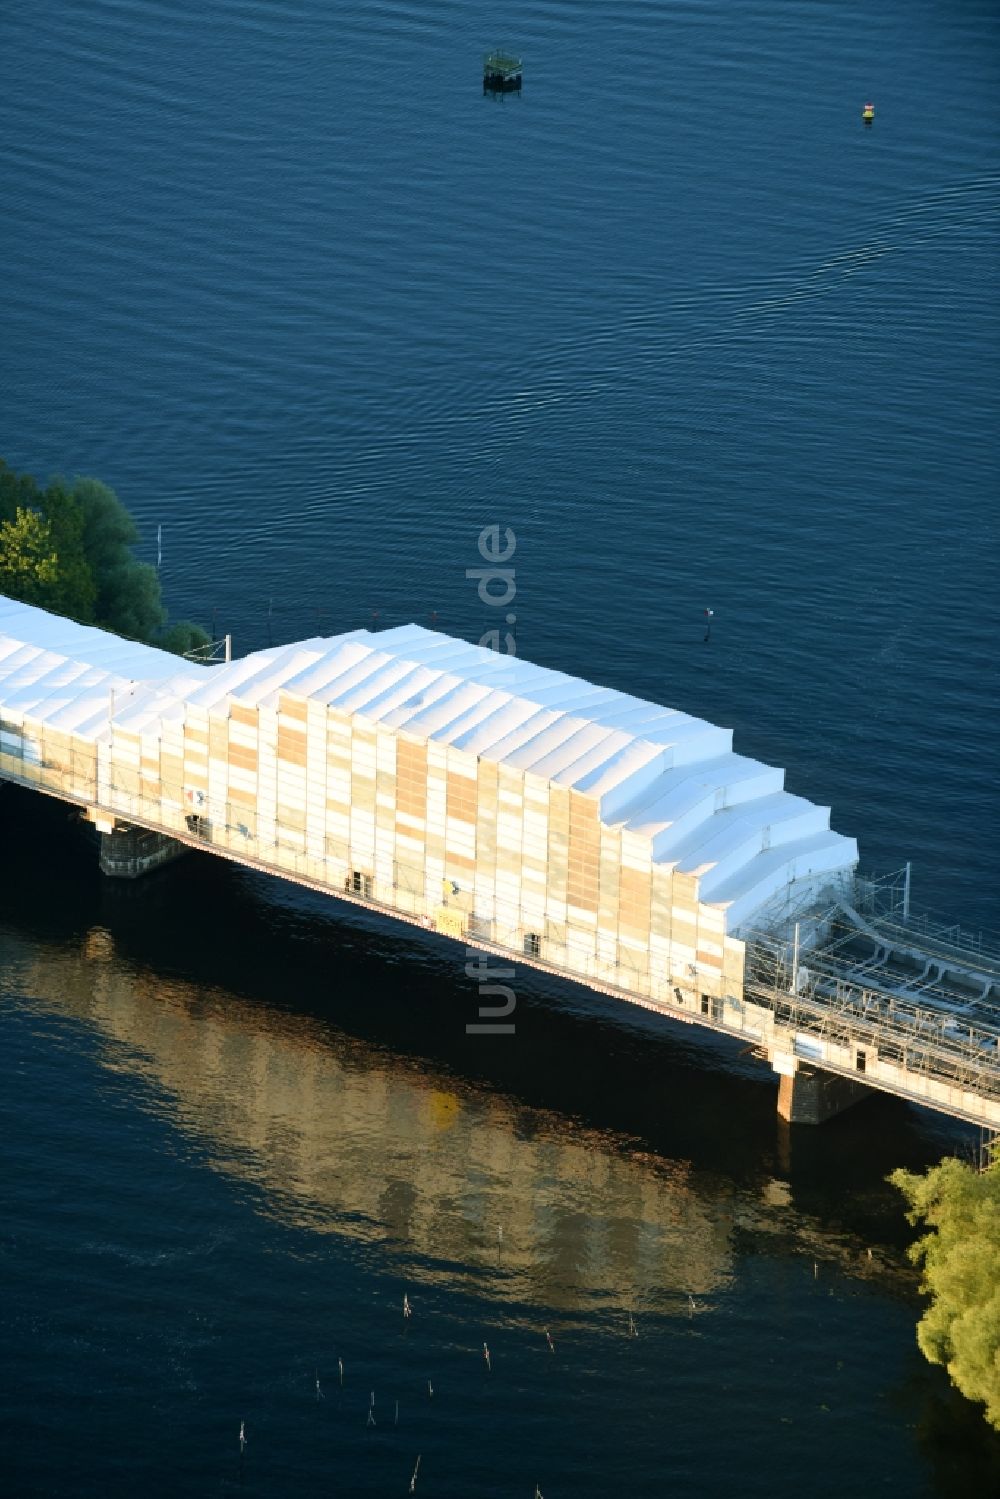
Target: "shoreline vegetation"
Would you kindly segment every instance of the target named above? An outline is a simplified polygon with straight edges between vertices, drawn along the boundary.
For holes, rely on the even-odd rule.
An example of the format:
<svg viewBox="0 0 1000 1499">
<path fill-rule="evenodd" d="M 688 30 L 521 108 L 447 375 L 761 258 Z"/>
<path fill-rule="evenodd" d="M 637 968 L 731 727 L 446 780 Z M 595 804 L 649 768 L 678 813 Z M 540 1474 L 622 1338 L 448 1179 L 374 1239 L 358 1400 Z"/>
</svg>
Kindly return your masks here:
<svg viewBox="0 0 1000 1499">
<path fill-rule="evenodd" d="M 188 621 L 169 623 L 156 568 L 135 558 L 133 551 L 139 532 L 133 519 L 112 489 L 94 478 L 53 479 L 43 488 L 31 475 L 14 473 L 0 458 L 0 594 L 180 655 L 208 645 L 211 637 L 200 626 Z"/>
<path fill-rule="evenodd" d="M 958 1158 L 947 1158 L 921 1175 L 899 1169 L 888 1179 L 906 1198 L 910 1224 L 924 1224 L 927 1230 L 908 1250 L 909 1259 L 922 1270 L 921 1290 L 931 1301 L 917 1326 L 917 1343 L 928 1362 L 944 1366 L 953 1385 L 969 1400 L 980 1404 L 985 1421 L 1000 1432 L 1000 1146 L 993 1146 L 991 1162 L 982 1170 Z"/>
<path fill-rule="evenodd" d="M 139 529 L 111 487 L 94 478 L 53 479 L 43 489 L 31 475 L 18 475 L 0 458 L 0 594 L 180 655 L 208 646 L 211 637 L 199 626 L 186 620 L 169 625 L 157 569 L 133 556 Z M 909 1259 L 922 1270 L 921 1291 L 931 1301 L 917 1325 L 917 1344 L 927 1361 L 945 1367 L 954 1388 L 979 1407 L 986 1424 L 1000 1433 L 1000 1149 L 998 1145 L 984 1171 L 951 1157 L 921 1175 L 898 1169 L 888 1179 L 907 1201 L 907 1220 L 928 1230 L 908 1248 Z"/>
</svg>

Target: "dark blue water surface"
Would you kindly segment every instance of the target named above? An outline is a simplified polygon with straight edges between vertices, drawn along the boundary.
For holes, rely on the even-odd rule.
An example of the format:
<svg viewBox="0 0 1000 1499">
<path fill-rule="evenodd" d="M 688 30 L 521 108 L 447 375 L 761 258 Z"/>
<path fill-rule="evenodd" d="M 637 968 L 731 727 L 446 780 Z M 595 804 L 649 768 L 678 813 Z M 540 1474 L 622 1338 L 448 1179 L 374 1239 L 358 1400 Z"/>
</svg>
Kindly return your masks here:
<svg viewBox="0 0 1000 1499">
<path fill-rule="evenodd" d="M 163 525 L 163 583 L 171 611 L 233 633 L 236 649 L 413 618 L 474 640 L 499 623 L 467 577 L 484 525 L 514 530 L 520 654 L 731 725 L 741 751 L 787 766 L 790 788 L 826 803 L 873 870 L 913 861 L 916 899 L 973 927 L 996 925 L 997 368 L 998 34 L 997 8 L 979 3 L 667 3 L 659 0 L 378 3 L 10 0 L 0 10 L 0 454 L 17 470 L 92 474 L 113 485 L 140 522 L 146 559 Z M 777 1130 L 772 1083 L 757 1062 L 520 974 L 516 1037 L 508 1044 L 464 1035 L 477 999 L 456 952 L 202 858 L 130 892 L 104 887 L 63 811 L 0 792 L 0 980 L 4 1437 L 0 1486 L 17 1495 L 406 1494 L 436 1496 L 829 1495 L 988 1493 L 1000 1469 L 978 1419 L 916 1355 L 905 1230 L 884 1173 L 965 1143 L 946 1125 L 879 1097 L 804 1140 Z M 500 40 L 525 55 L 522 96 L 482 97 L 479 53 Z"/>
</svg>

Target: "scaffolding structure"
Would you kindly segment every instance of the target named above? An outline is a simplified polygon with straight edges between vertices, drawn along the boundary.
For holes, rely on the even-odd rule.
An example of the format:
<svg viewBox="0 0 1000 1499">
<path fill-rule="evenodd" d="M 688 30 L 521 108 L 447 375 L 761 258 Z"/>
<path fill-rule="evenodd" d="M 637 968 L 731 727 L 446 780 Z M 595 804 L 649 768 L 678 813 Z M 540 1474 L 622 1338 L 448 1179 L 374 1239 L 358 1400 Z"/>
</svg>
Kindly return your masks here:
<svg viewBox="0 0 1000 1499">
<path fill-rule="evenodd" d="M 831 1067 L 829 1052 L 851 1055 L 855 1074 L 870 1074 L 876 1061 L 911 1078 L 941 1085 L 1000 1104 L 1000 951 L 982 937 L 909 909 L 909 869 L 877 880 L 857 878 L 852 901 L 841 900 L 806 913 L 783 931 L 748 933 L 744 992 L 747 1000 L 773 1012 L 776 1026 L 799 1038 L 815 1037 L 822 1049 L 820 1066 Z M 799 1040 L 798 1053 L 809 1056 L 809 1040 Z"/>
<path fill-rule="evenodd" d="M 609 962 L 596 949 L 566 962 L 565 934 L 523 907 L 507 922 L 452 906 L 447 889 L 431 900 L 425 880 L 415 880 L 397 860 L 388 881 L 370 875 L 348 841 L 327 837 L 317 853 L 247 825 L 245 808 L 226 800 L 194 809 L 183 785 L 161 782 L 155 799 L 136 794 L 132 777 L 119 779 L 111 765 L 98 777 L 92 759 L 57 764 L 22 755 L 3 754 L 0 777 L 81 805 L 93 821 L 156 832 L 187 846 L 206 848 L 249 868 L 265 871 L 460 940 L 466 944 L 675 1018 L 744 1039 L 772 1062 L 777 1051 L 978 1125 L 992 1135 L 1000 1118 L 1000 952 L 983 938 L 909 910 L 909 880 L 900 873 L 880 880 L 856 879 L 850 901 L 843 894 L 777 929 L 744 932 L 745 960 L 741 992 L 704 993 L 696 963 L 680 988 L 668 973 L 634 967 L 619 954 Z"/>
</svg>

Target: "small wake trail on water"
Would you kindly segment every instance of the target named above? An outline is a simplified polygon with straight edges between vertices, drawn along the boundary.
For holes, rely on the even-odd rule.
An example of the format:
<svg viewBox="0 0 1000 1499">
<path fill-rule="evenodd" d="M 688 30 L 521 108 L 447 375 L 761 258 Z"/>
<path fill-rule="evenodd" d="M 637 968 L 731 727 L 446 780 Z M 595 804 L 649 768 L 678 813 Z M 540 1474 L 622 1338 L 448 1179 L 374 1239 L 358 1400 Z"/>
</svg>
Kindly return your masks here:
<svg viewBox="0 0 1000 1499">
<path fill-rule="evenodd" d="M 287 518 L 306 520 L 379 493 L 395 473 L 404 473 L 417 489 L 433 463 L 444 462 L 481 480 L 484 474 L 503 475 L 512 449 L 537 432 L 539 422 L 555 419 L 580 429 L 592 404 L 630 392 L 636 398 L 648 397 L 676 367 L 707 354 L 723 359 L 778 344 L 782 350 L 797 344 L 796 361 L 822 357 L 819 344 L 832 316 L 843 319 L 834 336 L 855 339 L 884 327 L 884 317 L 869 305 L 860 321 L 851 305 L 837 310 L 837 300 L 868 279 L 890 276 L 890 286 L 900 278 L 894 267 L 929 244 L 955 239 L 984 243 L 981 232 L 995 223 L 1000 202 L 1000 176 L 990 175 L 940 185 L 897 202 L 866 224 L 861 241 L 832 247 L 828 253 L 738 281 L 665 289 L 660 297 L 648 285 L 622 304 L 620 288 L 611 285 L 600 307 L 573 297 L 559 314 L 563 331 L 535 347 L 521 347 L 495 356 L 490 386 L 473 380 L 461 360 L 453 376 L 439 375 L 426 385 L 416 381 L 389 410 L 373 414 L 371 439 L 362 446 L 341 446 L 332 462 L 319 449 L 307 418 L 289 442 L 288 456 L 293 458 L 298 445 L 310 451 L 314 481 Z M 263 540 L 270 523 L 249 524 L 254 539 Z M 806 314 L 824 307 L 824 323 L 813 323 Z M 919 302 L 913 302 L 910 316 L 921 317 Z"/>
<path fill-rule="evenodd" d="M 708 284 L 679 292 L 659 309 L 647 302 L 602 328 L 588 330 L 586 342 L 591 346 L 616 342 L 623 332 L 641 332 L 676 316 L 724 310 L 728 319 L 720 327 L 706 329 L 696 337 L 669 344 L 669 353 L 688 352 L 715 344 L 784 308 L 834 294 L 859 273 L 894 255 L 905 254 L 950 234 L 963 233 L 994 223 L 1000 209 L 1000 177 L 991 176 L 938 188 L 900 205 L 894 212 L 869 227 L 863 243 L 838 249 L 817 263 L 797 265 L 765 277 L 726 286 Z M 578 341 L 567 339 L 558 346 L 563 357 Z"/>
<path fill-rule="evenodd" d="M 819 261 L 727 286 L 709 284 L 678 291 L 659 307 L 649 298 L 596 327 L 580 320 L 535 363 L 536 379 L 526 386 L 520 369 L 517 389 L 499 392 L 454 419 L 465 422 L 502 417 L 519 422 L 528 413 L 568 403 L 587 402 L 651 372 L 679 358 L 748 341 L 754 334 L 763 334 L 788 310 L 835 296 L 858 276 L 895 257 L 906 255 L 949 235 L 967 235 L 995 222 L 1000 208 L 1000 176 L 988 176 L 946 185 L 907 200 L 868 228 L 863 243 L 838 249 Z M 579 367 L 582 350 L 593 371 L 585 381 L 567 379 L 564 370 Z M 601 349 L 608 356 L 618 348 L 619 358 L 604 357 L 595 369 L 593 353 Z"/>
</svg>

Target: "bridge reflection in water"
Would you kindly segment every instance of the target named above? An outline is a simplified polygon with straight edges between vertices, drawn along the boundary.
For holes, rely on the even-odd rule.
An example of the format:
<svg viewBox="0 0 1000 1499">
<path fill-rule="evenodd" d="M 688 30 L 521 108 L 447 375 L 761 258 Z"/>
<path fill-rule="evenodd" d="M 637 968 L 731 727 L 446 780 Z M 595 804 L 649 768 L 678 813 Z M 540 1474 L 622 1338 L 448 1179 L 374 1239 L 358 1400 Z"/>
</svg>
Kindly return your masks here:
<svg viewBox="0 0 1000 1499">
<path fill-rule="evenodd" d="M 265 1210 L 292 1227 L 390 1251 L 411 1283 L 459 1285 L 504 1298 L 508 1311 L 542 1305 L 566 1317 L 598 1311 L 621 1316 L 645 1309 L 688 1316 L 689 1296 L 712 1298 L 733 1279 L 736 1233 L 792 1235 L 800 1252 L 836 1260 L 852 1274 L 880 1275 L 886 1267 L 850 1238 L 835 1239 L 801 1214 L 791 1213 L 787 1183 L 767 1180 L 750 1191 L 723 1177 L 628 1148 L 630 1142 L 400 1061 L 317 1020 L 131 966 L 117 955 L 111 933 L 94 926 L 79 947 L 26 945 L 9 933 L 4 944 L 17 991 L 32 994 L 32 1005 L 84 1023 L 104 1040 L 106 1065 L 141 1079 L 157 1094 L 173 1124 L 205 1150 L 213 1167 L 260 1190 Z"/>
<path fill-rule="evenodd" d="M 0 778 L 74 804 L 101 831 L 103 871 L 133 878 L 193 847 L 574 982 L 681 1023 L 739 1037 L 779 1074 L 778 1112 L 792 1122 L 817 1124 L 878 1088 L 994 1131 L 1000 1127 L 1000 955 L 910 913 L 908 874 L 899 909 L 879 910 L 878 886 L 857 877 L 857 842 L 829 828 L 829 810 L 784 790 L 784 772 L 733 752 L 732 730 L 415 626 L 293 643 L 218 666 L 181 665 L 167 654 L 0 597 Z M 504 1005 L 483 1007 L 489 1031 L 509 1013 L 510 993 L 499 986 Z"/>
</svg>

